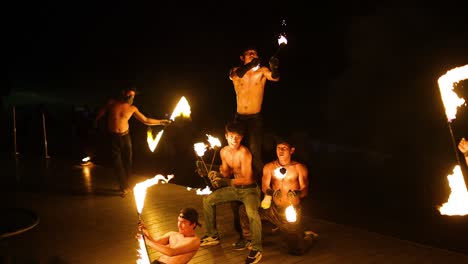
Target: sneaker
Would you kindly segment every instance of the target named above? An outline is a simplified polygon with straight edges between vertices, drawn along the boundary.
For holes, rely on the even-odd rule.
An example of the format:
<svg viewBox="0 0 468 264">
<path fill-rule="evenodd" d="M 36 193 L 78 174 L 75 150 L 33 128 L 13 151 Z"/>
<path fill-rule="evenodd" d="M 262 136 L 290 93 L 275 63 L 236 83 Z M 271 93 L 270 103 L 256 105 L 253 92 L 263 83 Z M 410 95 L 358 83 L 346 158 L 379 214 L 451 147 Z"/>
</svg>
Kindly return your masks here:
<svg viewBox="0 0 468 264">
<path fill-rule="evenodd" d="M 201 242 L 200 246 L 201 246 L 218 245 L 220 242 L 220 240 L 218 236 L 216 236 L 212 237 L 207 235 L 202 238 L 201 237 Z"/>
<path fill-rule="evenodd" d="M 249 240 L 244 239 L 240 239 L 240 240 L 232 244 L 232 245 L 234 248 L 234 250 L 242 250 L 247 249 L 251 250 L 252 246 L 251 241 Z"/>
<path fill-rule="evenodd" d="M 255 250 L 251 250 L 245 261 L 246 264 L 254 263 L 258 263 L 262 257 L 262 252 L 260 251 Z"/>
</svg>

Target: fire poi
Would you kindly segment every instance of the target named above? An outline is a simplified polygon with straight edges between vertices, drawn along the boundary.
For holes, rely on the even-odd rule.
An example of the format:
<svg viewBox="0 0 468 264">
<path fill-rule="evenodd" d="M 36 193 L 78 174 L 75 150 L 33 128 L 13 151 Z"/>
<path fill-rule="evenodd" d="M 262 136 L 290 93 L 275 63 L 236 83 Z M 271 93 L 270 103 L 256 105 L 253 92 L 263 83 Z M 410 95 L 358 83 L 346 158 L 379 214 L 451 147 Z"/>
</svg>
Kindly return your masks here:
<svg viewBox="0 0 468 264">
<path fill-rule="evenodd" d="M 141 222 L 141 213 L 143 208 L 146 195 L 147 188 L 159 183 L 160 182 L 164 183 L 168 183 L 174 176 L 169 174 L 166 179 L 163 175 L 159 174 L 152 178 L 136 184 L 133 189 L 136 205 L 138 217 L 138 221 Z M 140 248 L 138 251 L 138 255 L 139 259 L 137 261 L 138 264 L 150 264 L 150 261 L 148 255 L 144 238 L 143 232 L 142 232 L 141 236 L 138 240 Z"/>
<path fill-rule="evenodd" d="M 175 118 L 179 116 L 190 118 L 191 112 L 190 106 L 187 100 L 184 96 L 182 96 L 179 101 L 174 110 L 170 118 L 171 121 L 175 121 Z M 147 140 L 148 146 L 153 153 L 155 150 L 162 136 L 164 129 L 160 130 L 156 136 L 153 135 L 153 130 L 149 127 L 148 126 L 147 135 Z"/>
<path fill-rule="evenodd" d="M 442 100 L 444 105 L 445 110 L 451 135 L 452 142 L 454 145 L 455 153 L 459 164 L 460 164 L 456 144 L 451 125 L 451 122 L 456 118 L 457 108 L 465 103 L 464 99 L 459 97 L 453 90 L 455 88 L 455 84 L 460 81 L 468 78 L 468 65 L 466 65 L 461 67 L 455 68 L 449 71 L 438 79 L 438 83 Z M 447 176 L 451 190 L 451 193 L 447 202 L 438 208 L 441 214 L 448 215 L 464 215 L 468 214 L 468 193 L 460 165 L 456 165 L 452 175 Z"/>
<path fill-rule="evenodd" d="M 206 134 L 208 143 L 207 145 L 205 142 L 199 142 L 194 144 L 194 149 L 198 159 L 199 159 L 199 162 L 197 162 L 197 168 L 200 163 L 207 174 L 212 170 L 216 154 L 219 147 L 221 147 L 221 143 L 219 139 L 208 134 Z M 207 150 L 208 147 L 213 150 L 213 152 L 211 162 L 209 168 L 206 164 L 203 158 L 204 155 Z M 202 177 L 207 185 L 210 185 L 207 178 L 202 176 Z M 203 191 L 199 193 L 202 194 L 208 194 L 212 192 L 207 193 L 206 191 Z M 203 175 L 206 173 L 201 173 L 199 174 Z"/>
</svg>

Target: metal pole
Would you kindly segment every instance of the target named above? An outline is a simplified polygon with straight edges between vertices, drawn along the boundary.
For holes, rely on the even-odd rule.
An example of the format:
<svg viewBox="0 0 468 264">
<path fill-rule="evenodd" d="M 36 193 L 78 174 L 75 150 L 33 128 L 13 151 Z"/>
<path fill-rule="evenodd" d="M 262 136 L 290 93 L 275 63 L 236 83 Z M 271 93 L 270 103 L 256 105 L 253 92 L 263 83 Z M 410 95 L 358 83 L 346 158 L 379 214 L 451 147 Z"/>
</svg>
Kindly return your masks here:
<svg viewBox="0 0 468 264">
<path fill-rule="evenodd" d="M 13 126 L 14 142 L 14 152 L 16 157 L 19 153 L 17 150 L 17 138 L 16 121 L 16 115 L 15 106 L 13 106 Z"/>
<path fill-rule="evenodd" d="M 51 157 L 48 154 L 48 150 L 47 139 L 46 132 L 45 117 L 44 113 L 42 113 L 43 133 L 44 140 L 45 154 L 45 158 L 48 159 Z"/>
</svg>

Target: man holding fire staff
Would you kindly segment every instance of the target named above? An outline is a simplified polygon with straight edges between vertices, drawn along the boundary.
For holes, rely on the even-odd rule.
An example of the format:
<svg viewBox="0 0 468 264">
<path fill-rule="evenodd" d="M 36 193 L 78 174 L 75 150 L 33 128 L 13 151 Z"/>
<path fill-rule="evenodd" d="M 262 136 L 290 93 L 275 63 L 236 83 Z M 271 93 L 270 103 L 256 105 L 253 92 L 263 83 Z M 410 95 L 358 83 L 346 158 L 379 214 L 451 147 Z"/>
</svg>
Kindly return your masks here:
<svg viewBox="0 0 468 264">
<path fill-rule="evenodd" d="M 97 126 L 99 119 L 107 113 L 107 128 L 111 141 L 111 151 L 114 168 L 119 179 L 120 193 L 121 197 L 125 197 L 131 190 L 128 182 L 131 175 L 132 165 L 132 144 L 129 129 L 129 121 L 132 116 L 135 116 L 139 121 L 148 126 L 157 125 L 168 125 L 173 121 L 164 119 L 155 119 L 147 117 L 139 111 L 137 107 L 133 105 L 133 101 L 136 94 L 136 86 L 128 86 L 122 90 L 121 98 L 115 99 L 110 99 L 105 106 L 99 110 L 95 118 L 95 125 Z"/>
<path fill-rule="evenodd" d="M 225 187 L 216 189 L 210 194 L 203 197 L 203 207 L 206 230 L 205 236 L 201 240 L 201 246 L 216 245 L 220 243 L 220 239 L 216 226 L 216 206 L 223 203 L 237 201 L 243 203 L 246 209 L 246 214 L 248 217 L 250 232 L 252 235 L 252 248 L 244 263 L 257 263 L 262 258 L 262 237 L 261 239 L 262 227 L 260 217 L 258 211 L 260 204 L 260 197 L 261 191 L 253 176 L 252 167 L 252 155 L 248 148 L 241 144 L 244 133 L 243 125 L 234 121 L 229 121 L 225 127 L 225 135 L 228 145 L 223 147 L 220 151 L 221 164 L 219 167 L 219 172 L 213 171 L 208 172 L 210 179 L 215 186 L 227 186 Z"/>
</svg>

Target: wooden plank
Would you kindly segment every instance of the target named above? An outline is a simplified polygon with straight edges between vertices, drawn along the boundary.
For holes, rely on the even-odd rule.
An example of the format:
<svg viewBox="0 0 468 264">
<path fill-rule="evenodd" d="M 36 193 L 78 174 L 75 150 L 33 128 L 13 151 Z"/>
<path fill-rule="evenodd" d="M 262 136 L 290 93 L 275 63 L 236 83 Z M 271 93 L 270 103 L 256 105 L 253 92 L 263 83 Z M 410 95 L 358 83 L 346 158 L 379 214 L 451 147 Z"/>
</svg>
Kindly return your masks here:
<svg viewBox="0 0 468 264">
<path fill-rule="evenodd" d="M 263 232 L 263 244 L 264 250 L 261 263 L 279 263 L 283 264 L 304 263 L 319 263 L 323 264 L 334 263 L 439 263 L 468 263 L 468 256 L 453 252 L 398 239 L 359 229 L 333 223 L 318 219 L 305 215 L 304 218 L 306 226 L 312 227 L 320 236 L 316 243 L 311 250 L 302 256 L 287 255 L 287 249 L 279 233 Z M 170 230 L 176 230 L 176 217 L 180 208 L 185 207 L 194 207 L 200 212 L 200 223 L 204 224 L 202 208 L 202 196 L 196 194 L 194 190 L 188 191 L 185 187 L 172 184 L 151 187 L 148 192 L 143 216 L 151 231 L 158 233 L 163 233 Z M 232 243 L 238 239 L 238 234 L 234 231 L 232 212 L 229 204 L 222 204 L 217 206 L 217 223 L 221 239 L 220 245 L 201 247 L 189 264 L 201 263 L 206 264 L 215 263 L 232 264 L 243 263 L 249 250 L 237 251 L 232 248 Z M 204 227 L 195 230 L 201 238 L 204 234 Z M 158 256 L 158 252 L 150 252 L 152 261 Z"/>
</svg>

